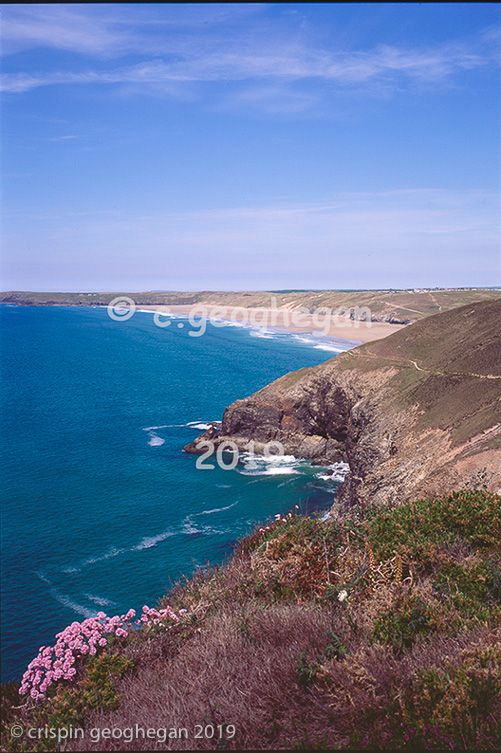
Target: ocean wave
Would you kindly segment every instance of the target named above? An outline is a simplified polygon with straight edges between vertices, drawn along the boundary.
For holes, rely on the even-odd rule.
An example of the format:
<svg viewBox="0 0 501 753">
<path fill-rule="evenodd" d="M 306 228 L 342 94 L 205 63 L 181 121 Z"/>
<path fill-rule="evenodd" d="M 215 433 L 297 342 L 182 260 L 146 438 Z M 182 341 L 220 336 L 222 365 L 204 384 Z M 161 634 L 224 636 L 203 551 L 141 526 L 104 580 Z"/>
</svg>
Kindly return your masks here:
<svg viewBox="0 0 501 753">
<path fill-rule="evenodd" d="M 45 573 L 37 570 L 36 574 L 45 584 L 49 586 L 49 594 L 62 605 L 76 613 L 86 618 L 92 617 L 96 617 L 97 610 L 93 610 L 86 607 L 73 600 L 69 595 L 63 593 L 47 578 Z"/>
<path fill-rule="evenodd" d="M 172 536 L 176 534 L 170 530 L 168 530 L 154 536 L 144 537 L 141 542 L 129 551 L 139 551 L 150 548 L 154 547 L 159 543 Z"/>
<path fill-rule="evenodd" d="M 322 344 L 318 344 L 314 346 L 315 349 L 332 352 L 339 353 L 344 352 L 338 347 L 327 345 Z"/>
<path fill-rule="evenodd" d="M 316 337 L 314 333 L 310 335 L 304 334 L 300 335 L 294 334 L 292 336 L 295 341 L 310 345 L 315 349 L 331 352 L 334 352 L 338 354 L 348 351 L 360 344 L 360 341 L 355 341 L 332 338 L 332 340 L 327 339 L 320 332 Z"/>
<path fill-rule="evenodd" d="M 244 463 L 253 462 L 257 464 L 267 464 L 271 463 L 276 464 L 278 463 L 283 464 L 293 464 L 306 462 L 305 460 L 292 455 L 269 455 L 269 456 L 247 452 L 241 452 L 239 458 Z"/>
<path fill-rule="evenodd" d="M 41 571 L 35 571 L 35 575 L 43 582 L 49 585 L 52 585 L 51 582 L 47 577 L 45 572 Z"/>
<path fill-rule="evenodd" d="M 241 471 L 240 470 L 241 475 L 250 476 L 279 475 L 286 475 L 299 474 L 299 469 L 292 467 L 268 467 L 254 468 L 247 468 Z"/>
<path fill-rule="evenodd" d="M 333 472 L 329 474 L 324 472 L 317 477 L 324 481 L 332 481 L 342 483 L 346 477 L 350 470 L 350 468 L 348 464 L 344 462 L 338 462 L 331 465 L 327 468 Z"/>
<path fill-rule="evenodd" d="M 152 447 L 161 446 L 165 443 L 165 439 L 162 438 L 157 435 L 154 431 L 150 431 L 149 434 L 150 439 L 149 437 L 148 445 Z"/>
<path fill-rule="evenodd" d="M 272 333 L 269 333 L 265 331 L 264 332 L 259 330 L 252 330 L 249 334 L 253 337 L 263 339 L 270 339 L 268 340 L 276 339 L 273 335 Z"/>
<path fill-rule="evenodd" d="M 88 558 L 82 562 L 82 567 L 89 565 L 95 564 L 115 557 L 125 552 L 127 550 L 123 548 L 117 549 L 118 548 L 113 548 L 107 552 L 103 555 Z"/>
<path fill-rule="evenodd" d="M 57 588 L 54 587 L 49 590 L 52 597 L 62 605 L 76 613 L 86 618 L 91 618 L 96 616 L 97 610 L 88 608 L 75 601 L 69 596 L 60 592 Z"/>
<path fill-rule="evenodd" d="M 181 533 L 187 535 L 189 535 L 199 533 L 203 533 L 203 530 L 194 525 L 191 521 L 185 523 L 184 524 L 181 529 Z"/>
<path fill-rule="evenodd" d="M 220 420 L 210 421 L 203 421 L 202 419 L 198 419 L 200 420 L 192 421 L 182 425 L 183 426 L 193 428 L 205 427 L 209 428 L 208 427 L 213 424 L 217 424 L 216 425 L 221 423 Z"/>
<path fill-rule="evenodd" d="M 348 463 L 342 461 L 335 463 L 331 464 L 330 468 L 334 470 L 334 471 L 338 471 L 346 474 L 350 471 L 350 467 Z"/>
<path fill-rule="evenodd" d="M 292 338 L 297 341 L 312 345 L 315 341 L 316 342 L 313 338 L 309 337 L 302 336 L 296 335 L 292 335 Z"/>
<path fill-rule="evenodd" d="M 113 558 L 127 551 L 126 549 L 122 548 L 121 549 L 113 548 L 103 555 L 88 558 L 82 561 L 79 566 L 77 565 L 71 565 L 61 568 L 61 571 L 66 574 L 72 574 L 81 572 L 82 568 Z"/>
<path fill-rule="evenodd" d="M 84 593 L 84 596 L 91 601 L 99 606 L 113 606 L 117 603 L 105 598 L 92 595 L 93 594 Z"/>
<path fill-rule="evenodd" d="M 141 309 L 136 309 L 136 313 L 147 313 L 153 315 L 157 313 L 161 316 L 166 319 L 172 319 L 176 320 L 181 319 L 188 320 L 190 316 L 189 314 L 184 314 L 176 312 L 165 311 L 161 310 L 163 305 L 159 305 L 158 309 L 153 310 Z"/>
<path fill-rule="evenodd" d="M 197 526 L 192 519 L 192 514 L 184 518 L 181 525 L 180 533 L 185 535 L 202 534 L 200 535 L 217 534 L 223 534 L 228 532 L 209 526 L 205 525 Z"/>
<path fill-rule="evenodd" d="M 274 475 L 286 475 L 297 474 L 301 472 L 301 467 L 307 466 L 307 461 L 297 458 L 293 455 L 273 455 L 267 456 L 248 453 L 241 453 L 239 464 L 235 469 L 242 475 L 251 476 Z"/>
<path fill-rule="evenodd" d="M 178 424 L 168 424 L 155 426 L 145 427 L 142 430 L 146 432 L 155 432 L 162 429 L 167 428 L 185 428 L 205 430 L 213 423 L 219 424 L 221 421 L 208 422 L 204 422 L 199 420 L 186 423 Z"/>
<path fill-rule="evenodd" d="M 235 502 L 230 505 L 220 508 L 215 508 L 211 510 L 205 510 L 199 513 L 196 513 L 196 515 L 206 515 L 215 513 L 228 510 L 232 508 L 238 504 L 238 500 L 237 502 Z"/>
<path fill-rule="evenodd" d="M 221 326 L 224 323 L 225 326 L 232 326 L 242 328 L 249 328 L 249 323 L 245 322 L 216 318 L 218 317 L 209 317 L 207 321 L 212 322 L 214 321 L 219 323 L 217 326 Z"/>
</svg>

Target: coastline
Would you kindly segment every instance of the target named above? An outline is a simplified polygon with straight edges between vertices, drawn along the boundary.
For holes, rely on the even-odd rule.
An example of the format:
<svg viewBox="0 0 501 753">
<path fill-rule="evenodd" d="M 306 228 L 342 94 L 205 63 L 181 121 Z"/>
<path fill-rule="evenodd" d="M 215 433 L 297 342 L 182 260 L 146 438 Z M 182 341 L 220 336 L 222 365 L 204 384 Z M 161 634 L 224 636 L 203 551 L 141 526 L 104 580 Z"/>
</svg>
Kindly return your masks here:
<svg viewBox="0 0 501 753">
<path fill-rule="evenodd" d="M 362 321 L 339 315 L 334 312 L 328 315 L 319 312 L 309 313 L 297 309 L 262 307 L 229 306 L 222 304 L 207 304 L 202 302 L 194 304 L 165 305 L 161 304 L 137 304 L 135 312 L 154 313 L 188 318 L 192 313 L 194 319 L 199 320 L 201 316 L 236 326 L 248 327 L 256 331 L 284 334 L 303 335 L 331 349 L 333 345 L 340 345 L 336 350 L 340 352 L 371 342 L 385 338 L 408 325 L 378 321 Z M 54 307 L 97 308 L 109 308 L 104 304 L 79 304 L 62 302 L 49 304 Z M 18 306 L 23 304 L 1 301 L 0 306 Z M 27 304 L 45 306 L 48 304 Z"/>
<path fill-rule="evenodd" d="M 153 314 L 134 316 L 131 328 L 111 320 L 105 310 L 80 307 L 13 307 L 5 312 L 13 329 L 8 340 L 15 354 L 20 334 L 25 342 L 18 374 L 30 374 L 28 383 L 21 375 L 14 383 L 38 396 L 39 413 L 49 418 L 39 427 L 47 444 L 63 448 L 65 474 L 51 516 L 50 540 L 56 542 L 57 554 L 47 562 L 29 549 L 30 522 L 53 496 L 52 454 L 47 459 L 27 440 L 32 430 L 29 401 L 12 400 L 4 420 L 20 421 L 15 440 L 11 438 L 13 480 L 6 490 L 9 498 L 18 492 L 34 502 L 11 525 L 23 545 L 21 556 L 13 545 L 4 563 L 11 575 L 4 597 L 4 678 L 18 679 L 11 669 L 21 655 L 20 667 L 25 668 L 43 642 L 47 644 L 60 629 L 109 603 L 120 613 L 161 596 L 166 584 L 193 572 L 193 562 L 218 564 L 233 543 L 247 534 L 251 520 L 257 525 L 304 502 L 304 510 L 328 509 L 339 479 L 320 468 L 292 459 L 270 468 L 259 458 L 248 468 L 229 473 L 212 458 L 213 468 L 209 474 L 198 471 L 195 460 L 181 454 L 181 448 L 222 414 L 225 406 L 288 372 L 313 365 L 336 354 L 294 345 L 295 335 L 267 338 L 247 328 L 224 327 L 199 341 L 188 336 L 188 320 L 175 319 L 165 333 L 152 324 Z M 5 624 L 22 582 L 28 582 L 35 614 L 26 627 L 23 614 Z M 65 530 L 80 530 L 75 497 L 87 509 L 93 536 L 82 536 L 77 547 L 65 535 Z M 25 657 L 15 642 L 20 630 L 26 630 L 28 649 L 33 632 L 40 636 Z M 228 379 L 220 353 L 221 340 L 228 343 L 228 359 L 237 365 Z M 124 566 L 145 570 L 138 587 L 135 578 L 121 579 Z M 42 365 L 55 362 L 67 346 L 73 348 L 72 356 L 53 369 Z M 28 574 L 15 564 L 19 557 L 29 557 L 31 568 Z M 82 385 L 73 390 L 71 376 L 76 362 Z M 42 350 L 31 345 L 46 342 L 48 357 L 38 361 Z M 74 453 L 67 451 L 76 430 L 80 439 Z M 107 452 L 116 442 L 109 437 L 122 437 L 118 452 Z M 182 338 L 169 333 L 183 320 Z M 31 472 L 26 479 L 25 466 L 29 459 Z M 193 353 L 186 360 L 187 343 Z M 127 346 L 131 342 L 134 365 Z M 51 388 L 40 389 L 46 379 Z M 123 499 L 130 506 L 123 512 Z M 115 519 L 128 521 L 115 526 Z M 124 406 L 110 411 L 110 405 Z M 137 330 L 147 334 L 137 338 Z"/>
<path fill-rule="evenodd" d="M 198 317 L 202 315 L 219 320 L 243 326 L 249 326 L 257 330 L 268 330 L 276 332 L 286 332 L 298 335 L 307 335 L 320 342 L 324 341 L 330 345 L 339 342 L 341 351 L 358 345 L 384 338 L 406 326 L 402 324 L 391 324 L 387 322 L 374 322 L 358 321 L 335 315 L 321 315 L 280 308 L 257 308 L 235 307 L 200 303 L 193 305 L 171 305 L 167 306 L 141 305 L 138 311 L 157 312 L 167 314 Z"/>
</svg>

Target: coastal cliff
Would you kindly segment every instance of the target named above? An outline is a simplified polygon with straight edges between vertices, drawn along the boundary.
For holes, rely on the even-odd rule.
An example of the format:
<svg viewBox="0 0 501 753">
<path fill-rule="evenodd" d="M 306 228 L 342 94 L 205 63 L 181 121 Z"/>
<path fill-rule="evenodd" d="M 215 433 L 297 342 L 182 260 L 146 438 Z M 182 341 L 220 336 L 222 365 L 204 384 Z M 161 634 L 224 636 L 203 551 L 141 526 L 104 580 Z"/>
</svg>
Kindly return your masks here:
<svg viewBox="0 0 501 753">
<path fill-rule="evenodd" d="M 346 507 L 376 503 L 400 503 L 420 495 L 438 495 L 451 488 L 483 488 L 496 493 L 501 485 L 501 300 L 472 304 L 424 319 L 382 340 L 364 345 L 319 365 L 287 374 L 249 397 L 236 401 L 225 410 L 220 433 L 211 429 L 211 436 L 200 435 L 185 451 L 197 452 L 197 442 L 205 438 L 219 444 L 230 439 L 241 449 L 252 439 L 257 452 L 262 451 L 264 444 L 273 440 L 282 443 L 285 452 L 323 465 L 342 460 L 349 462 L 350 472 L 338 491 L 335 501 Z"/>
</svg>

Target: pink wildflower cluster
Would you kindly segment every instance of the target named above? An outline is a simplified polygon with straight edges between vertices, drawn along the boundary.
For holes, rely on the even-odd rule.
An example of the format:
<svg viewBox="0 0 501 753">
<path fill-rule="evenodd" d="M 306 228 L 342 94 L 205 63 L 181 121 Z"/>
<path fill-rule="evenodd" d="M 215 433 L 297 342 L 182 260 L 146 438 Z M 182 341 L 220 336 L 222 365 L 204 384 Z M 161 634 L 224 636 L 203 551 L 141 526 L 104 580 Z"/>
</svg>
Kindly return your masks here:
<svg viewBox="0 0 501 753">
<path fill-rule="evenodd" d="M 290 519 L 293 515 L 291 512 L 286 515 L 282 516 L 279 514 L 274 515 L 274 520 L 264 527 L 258 528 L 259 532 L 266 532 L 272 530 L 272 528 Z M 295 509 L 299 509 L 296 505 Z"/>
<path fill-rule="evenodd" d="M 61 632 L 56 635 L 57 641 L 55 645 L 50 647 L 42 646 L 37 656 L 29 665 L 23 676 L 19 693 L 28 694 L 36 701 L 45 701 L 47 689 L 57 680 L 73 680 L 76 674 L 75 662 L 86 655 L 93 656 L 108 643 L 107 636 L 112 634 L 118 637 L 126 637 L 132 628 L 131 620 L 137 613 L 131 608 L 125 615 L 109 617 L 103 612 L 99 612 L 95 618 L 89 618 L 80 623 L 75 621 Z M 144 605 L 142 617 L 136 621 L 136 625 L 157 624 L 168 618 L 178 622 L 179 618 L 170 607 L 158 611 Z M 183 615 L 187 610 L 179 610 L 179 615 Z"/>
<path fill-rule="evenodd" d="M 180 608 L 179 613 L 180 616 L 176 615 L 170 606 L 163 609 L 158 610 L 154 608 L 149 608 L 146 604 L 143 608 L 143 613 L 140 619 L 136 620 L 136 625 L 146 624 L 148 623 L 158 625 L 162 623 L 166 619 L 170 619 L 177 623 L 182 616 L 188 611 Z"/>
</svg>

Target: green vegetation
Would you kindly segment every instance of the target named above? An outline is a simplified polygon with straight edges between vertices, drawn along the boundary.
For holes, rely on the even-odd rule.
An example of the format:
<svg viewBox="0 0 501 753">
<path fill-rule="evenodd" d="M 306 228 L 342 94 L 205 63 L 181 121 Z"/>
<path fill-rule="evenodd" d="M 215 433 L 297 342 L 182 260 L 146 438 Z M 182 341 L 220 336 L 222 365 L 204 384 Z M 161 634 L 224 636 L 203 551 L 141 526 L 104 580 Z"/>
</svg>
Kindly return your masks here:
<svg viewBox="0 0 501 753">
<path fill-rule="evenodd" d="M 383 509 L 367 510 L 368 527 L 375 555 L 381 559 L 387 558 L 397 546 L 406 551 L 420 569 L 424 571 L 433 555 L 442 546 L 451 546 L 455 541 L 460 540 L 475 548 L 486 549 L 495 549 L 500 546 L 501 536 L 501 500 L 499 496 L 478 491 L 456 492 L 440 500 L 432 499 L 411 502 L 391 510 Z"/>
<path fill-rule="evenodd" d="M 294 515 L 268 523 L 243 540 L 226 565 L 202 570 L 170 592 L 160 606 L 187 610 L 180 622 L 157 629 L 134 631 L 126 640 L 113 642 L 101 655 L 82 661 L 76 682 L 60 682 L 43 705 L 28 701 L 21 708 L 12 683 L 4 688 L 4 750 L 88 750 L 81 740 L 69 740 L 58 745 L 44 739 L 30 748 L 25 739 L 12 740 L 8 732 L 12 725 L 106 727 L 196 728 L 197 723 L 221 730 L 217 739 L 168 740 L 171 749 L 351 749 L 472 750 L 499 749 L 501 741 L 501 497 L 481 490 L 456 492 L 444 497 L 413 501 L 393 509 L 369 508 L 330 522 Z M 101 740 L 99 750 L 155 749 L 151 740 L 135 739 L 130 745 L 116 740 Z M 227 734 L 234 724 L 236 735 Z"/>
<path fill-rule="evenodd" d="M 121 701 L 117 691 L 118 681 L 132 666 L 131 660 L 117 653 L 111 654 L 102 653 L 101 655 L 89 658 L 82 672 L 80 680 L 72 684 L 67 682 L 59 684 L 52 694 L 48 703 L 38 706 L 32 705 L 27 713 L 16 714 L 20 696 L 14 697 L 11 689 L 14 683 L 10 683 L 7 704 L 2 709 L 2 737 L 10 738 L 6 749 L 10 751 L 43 751 L 58 750 L 57 737 L 52 738 L 49 733 L 43 734 L 39 740 L 12 737 L 9 733 L 15 723 L 22 724 L 38 730 L 66 730 L 83 727 L 87 718 L 95 709 L 103 711 L 116 709 Z M 25 706 L 29 705 L 29 701 L 25 701 Z M 11 702 L 15 699 L 17 704 Z"/>
</svg>

